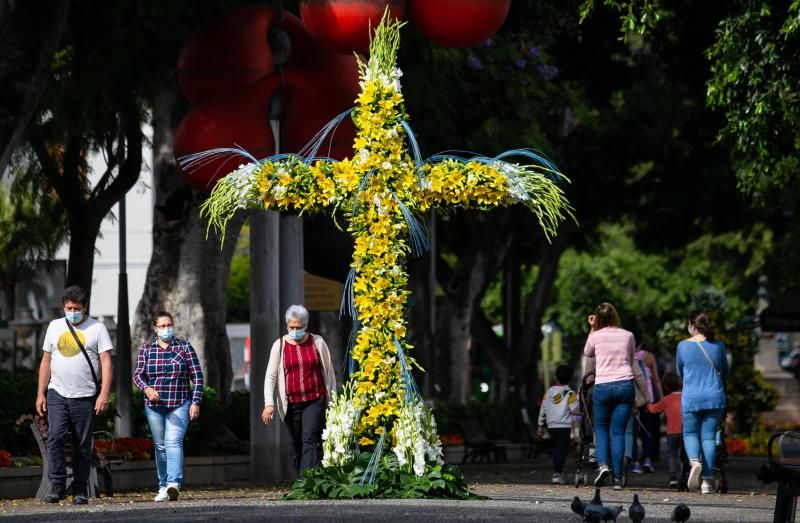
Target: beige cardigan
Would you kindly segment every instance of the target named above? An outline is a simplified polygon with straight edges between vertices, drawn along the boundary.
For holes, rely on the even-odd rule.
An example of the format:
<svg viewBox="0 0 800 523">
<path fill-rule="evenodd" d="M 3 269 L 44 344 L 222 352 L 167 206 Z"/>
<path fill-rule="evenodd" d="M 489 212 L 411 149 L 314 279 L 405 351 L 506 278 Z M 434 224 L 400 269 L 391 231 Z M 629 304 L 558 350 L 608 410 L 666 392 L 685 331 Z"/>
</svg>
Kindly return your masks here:
<svg viewBox="0 0 800 523">
<path fill-rule="evenodd" d="M 277 382 L 277 410 L 282 420 L 285 415 L 288 403 L 286 392 L 283 352 L 283 336 L 273 343 L 270 353 L 264 384 L 264 396 L 265 406 L 275 406 L 275 387 Z M 321 336 L 309 334 L 312 338 L 320 359 L 327 397 L 329 398 L 336 387 L 336 382 L 329 349 Z"/>
</svg>

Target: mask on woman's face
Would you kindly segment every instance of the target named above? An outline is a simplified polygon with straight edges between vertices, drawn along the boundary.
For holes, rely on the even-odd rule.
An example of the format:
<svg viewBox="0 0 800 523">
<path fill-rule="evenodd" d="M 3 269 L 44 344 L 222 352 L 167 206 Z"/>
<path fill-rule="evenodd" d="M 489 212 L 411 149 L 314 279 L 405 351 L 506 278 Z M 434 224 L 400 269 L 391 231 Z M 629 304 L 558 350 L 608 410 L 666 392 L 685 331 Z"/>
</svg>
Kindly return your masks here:
<svg viewBox="0 0 800 523">
<path fill-rule="evenodd" d="M 693 330 L 691 324 L 689 324 L 687 328 L 689 335 L 692 336 L 694 335 Z"/>
<path fill-rule="evenodd" d="M 305 335 L 305 330 L 303 329 L 301 330 L 289 330 L 288 332 L 290 337 L 295 341 L 300 341 Z"/>
<path fill-rule="evenodd" d="M 157 329 L 157 334 L 160 339 L 165 342 L 171 341 L 174 335 L 173 328 L 166 328 L 162 329 Z"/>
</svg>

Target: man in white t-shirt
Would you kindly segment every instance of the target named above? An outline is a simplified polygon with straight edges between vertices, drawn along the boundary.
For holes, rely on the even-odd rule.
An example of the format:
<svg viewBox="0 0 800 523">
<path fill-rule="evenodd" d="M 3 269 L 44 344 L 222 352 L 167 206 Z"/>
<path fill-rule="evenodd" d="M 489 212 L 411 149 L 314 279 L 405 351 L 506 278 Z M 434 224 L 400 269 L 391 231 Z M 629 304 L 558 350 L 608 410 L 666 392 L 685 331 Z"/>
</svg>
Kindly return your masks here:
<svg viewBox="0 0 800 523">
<path fill-rule="evenodd" d="M 92 457 L 92 437 L 94 416 L 107 411 L 112 375 L 111 351 L 113 347 L 108 331 L 103 324 L 87 315 L 88 296 L 81 286 L 72 286 L 65 289 L 62 301 L 64 308 L 65 317 L 51 321 L 47 329 L 43 345 L 43 356 L 40 364 L 36 408 L 40 416 L 47 414 L 48 426 L 47 456 L 51 491 L 44 499 L 49 503 L 56 503 L 66 497 L 66 478 L 65 443 L 74 432 L 73 481 L 73 504 L 88 504 L 87 487 Z"/>
</svg>

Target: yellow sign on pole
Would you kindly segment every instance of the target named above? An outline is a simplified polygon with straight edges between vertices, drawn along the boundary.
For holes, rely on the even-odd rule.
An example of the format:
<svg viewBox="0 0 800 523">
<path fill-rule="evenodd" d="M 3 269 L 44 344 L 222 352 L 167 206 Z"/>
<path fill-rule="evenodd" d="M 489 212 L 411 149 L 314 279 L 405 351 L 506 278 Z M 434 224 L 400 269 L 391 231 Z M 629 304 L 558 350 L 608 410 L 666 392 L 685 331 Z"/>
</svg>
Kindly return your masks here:
<svg viewBox="0 0 800 523">
<path fill-rule="evenodd" d="M 304 305 L 310 311 L 336 311 L 340 309 L 343 285 L 336 281 L 305 273 L 304 276 Z"/>
</svg>

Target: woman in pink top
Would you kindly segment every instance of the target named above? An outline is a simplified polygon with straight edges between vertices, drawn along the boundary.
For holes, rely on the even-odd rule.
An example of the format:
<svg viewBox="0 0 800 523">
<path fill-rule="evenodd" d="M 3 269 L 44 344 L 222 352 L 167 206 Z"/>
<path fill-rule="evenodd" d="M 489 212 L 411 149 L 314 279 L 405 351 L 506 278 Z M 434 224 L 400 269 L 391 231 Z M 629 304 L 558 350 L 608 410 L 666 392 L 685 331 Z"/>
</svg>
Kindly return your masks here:
<svg viewBox="0 0 800 523">
<path fill-rule="evenodd" d="M 593 406 L 596 452 L 598 464 L 598 472 L 594 483 L 596 487 L 601 487 L 612 471 L 609 467 L 609 446 L 614 479 L 614 490 L 620 490 L 623 484 L 623 462 L 626 426 L 635 404 L 634 378 L 632 364 L 634 359 L 635 343 L 633 334 L 621 328 L 620 318 L 615 308 L 609 303 L 602 303 L 588 319 L 591 329 L 584 350 L 586 357 L 595 359 L 595 384 L 593 394 Z"/>
</svg>

